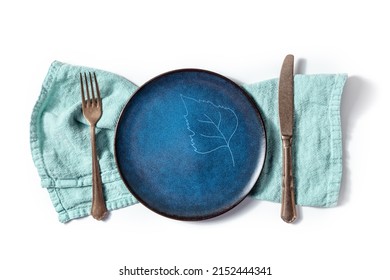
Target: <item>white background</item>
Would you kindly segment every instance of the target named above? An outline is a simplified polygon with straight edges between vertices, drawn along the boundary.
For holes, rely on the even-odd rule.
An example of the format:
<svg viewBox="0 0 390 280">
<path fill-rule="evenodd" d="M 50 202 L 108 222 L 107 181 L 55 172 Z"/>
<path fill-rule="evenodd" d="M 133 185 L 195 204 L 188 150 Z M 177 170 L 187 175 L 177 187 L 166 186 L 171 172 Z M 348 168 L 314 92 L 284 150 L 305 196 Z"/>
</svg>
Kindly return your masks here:
<svg viewBox="0 0 390 280">
<path fill-rule="evenodd" d="M 389 148 L 390 93 L 389 78 L 389 34 L 390 18 L 384 1 L 303 1 L 202 1 L 149 1 L 16 1 L 1 1 L 0 8 L 0 58 L 1 184 L 0 279 L 127 279 L 118 272 L 123 266 L 201 268 L 211 270 L 213 266 L 271 266 L 273 274 L 266 279 L 389 279 L 389 199 L 390 195 Z M 52 60 L 104 69 L 122 75 L 139 85 L 160 73 L 178 68 L 193 67 L 212 70 L 244 83 L 249 83 L 277 77 L 284 55 L 293 53 L 297 61 L 297 73 L 309 74 L 330 73 L 348 73 L 349 77 L 342 101 L 342 119 L 344 142 L 344 173 L 339 205 L 331 209 L 299 208 L 301 219 L 294 225 L 285 224 L 279 217 L 280 204 L 247 199 L 231 212 L 219 218 L 203 222 L 181 222 L 164 218 L 138 205 L 112 212 L 109 221 L 98 222 L 89 217 L 63 225 L 59 221 L 46 191 L 40 187 L 40 181 L 31 157 L 29 143 L 29 125 L 31 113 Z M 221 279 L 216 276 L 190 277 L 181 276 L 176 279 Z M 263 277 L 232 276 L 228 279 L 259 279 Z"/>
</svg>

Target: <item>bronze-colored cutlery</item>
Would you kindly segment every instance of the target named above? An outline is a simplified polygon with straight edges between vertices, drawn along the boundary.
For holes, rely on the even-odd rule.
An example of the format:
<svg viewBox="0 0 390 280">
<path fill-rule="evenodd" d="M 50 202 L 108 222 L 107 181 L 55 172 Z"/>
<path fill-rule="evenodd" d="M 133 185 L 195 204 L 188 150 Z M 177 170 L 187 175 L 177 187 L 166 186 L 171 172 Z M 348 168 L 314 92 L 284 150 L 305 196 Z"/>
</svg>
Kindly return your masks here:
<svg viewBox="0 0 390 280">
<path fill-rule="evenodd" d="M 281 205 L 281 217 L 285 222 L 290 223 L 294 222 L 297 218 L 297 214 L 295 202 L 295 190 L 293 176 L 292 143 L 293 137 L 294 115 L 294 75 L 293 71 L 294 65 L 294 55 L 287 55 L 283 63 L 280 76 L 279 85 L 279 111 L 280 127 L 283 149 L 283 175 Z"/>
<path fill-rule="evenodd" d="M 92 201 L 91 214 L 95 219 L 100 220 L 104 219 L 108 212 L 106 206 L 103 191 L 99 165 L 97 157 L 96 147 L 95 130 L 96 125 L 102 115 L 102 101 L 96 75 L 95 73 L 87 75 L 86 73 L 82 74 L 80 72 L 80 79 L 82 103 L 82 111 L 85 118 L 90 123 L 90 134 L 92 153 Z"/>
</svg>

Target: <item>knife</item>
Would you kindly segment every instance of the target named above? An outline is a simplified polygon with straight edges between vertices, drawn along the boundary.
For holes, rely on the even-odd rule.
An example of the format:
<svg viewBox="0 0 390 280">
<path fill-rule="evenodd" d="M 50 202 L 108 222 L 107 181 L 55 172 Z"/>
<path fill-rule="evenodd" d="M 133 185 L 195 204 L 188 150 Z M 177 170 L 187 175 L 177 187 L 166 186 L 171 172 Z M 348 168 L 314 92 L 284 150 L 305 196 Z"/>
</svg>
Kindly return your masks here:
<svg viewBox="0 0 390 280">
<path fill-rule="evenodd" d="M 293 72 L 294 64 L 294 56 L 289 53 L 284 60 L 280 74 L 279 87 L 279 113 L 280 127 L 283 149 L 283 177 L 282 184 L 281 213 L 281 217 L 286 223 L 291 223 L 296 219 L 297 215 L 295 203 L 295 195 L 293 175 L 292 156 L 292 148 L 294 113 L 294 76 Z"/>
</svg>

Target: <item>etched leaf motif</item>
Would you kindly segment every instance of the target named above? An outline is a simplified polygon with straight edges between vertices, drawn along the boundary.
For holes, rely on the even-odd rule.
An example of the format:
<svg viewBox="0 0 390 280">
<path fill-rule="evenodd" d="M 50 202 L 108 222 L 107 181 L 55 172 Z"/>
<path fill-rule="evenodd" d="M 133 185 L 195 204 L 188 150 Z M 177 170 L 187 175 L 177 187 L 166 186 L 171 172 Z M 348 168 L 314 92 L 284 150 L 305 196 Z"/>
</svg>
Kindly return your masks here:
<svg viewBox="0 0 390 280">
<path fill-rule="evenodd" d="M 206 154 L 211 153 L 219 149 L 226 149 L 230 154 L 233 166 L 235 166 L 235 162 L 230 142 L 238 127 L 238 120 L 237 116 L 233 110 L 227 107 L 213 104 L 211 101 L 203 100 L 198 100 L 187 96 L 181 95 L 181 96 L 186 112 L 184 116 L 187 124 L 187 128 L 191 133 L 190 137 L 192 146 L 195 152 L 201 154 Z"/>
</svg>

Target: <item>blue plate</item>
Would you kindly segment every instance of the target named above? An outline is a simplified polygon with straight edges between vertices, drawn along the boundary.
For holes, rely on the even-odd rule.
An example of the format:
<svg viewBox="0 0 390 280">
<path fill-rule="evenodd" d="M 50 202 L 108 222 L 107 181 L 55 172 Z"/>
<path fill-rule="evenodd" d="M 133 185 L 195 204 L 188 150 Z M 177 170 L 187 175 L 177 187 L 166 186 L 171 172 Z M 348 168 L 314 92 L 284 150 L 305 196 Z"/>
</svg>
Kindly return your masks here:
<svg viewBox="0 0 390 280">
<path fill-rule="evenodd" d="M 196 69 L 182 69 L 163 74 L 151 80 L 137 90 L 125 107 L 117 125 L 115 140 L 115 155 L 118 168 L 124 182 L 132 194 L 143 204 L 155 212 L 168 217 L 181 220 L 201 220 L 217 216 L 231 209 L 244 199 L 253 187 L 261 172 L 265 159 L 266 145 L 265 128 L 258 109 L 252 100 L 243 89 L 229 79 L 213 72 Z"/>
</svg>

